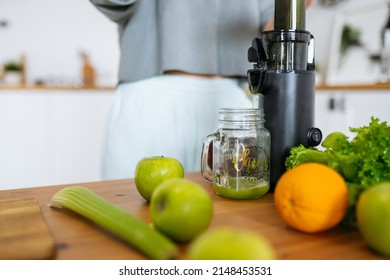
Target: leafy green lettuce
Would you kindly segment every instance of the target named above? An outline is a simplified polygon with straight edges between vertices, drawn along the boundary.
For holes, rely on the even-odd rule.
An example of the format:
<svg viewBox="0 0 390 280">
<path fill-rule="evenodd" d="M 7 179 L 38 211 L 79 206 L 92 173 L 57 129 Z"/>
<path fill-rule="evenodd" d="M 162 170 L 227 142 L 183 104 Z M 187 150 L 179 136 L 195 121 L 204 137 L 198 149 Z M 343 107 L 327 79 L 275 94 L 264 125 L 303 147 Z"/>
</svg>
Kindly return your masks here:
<svg viewBox="0 0 390 280">
<path fill-rule="evenodd" d="M 355 206 L 361 192 L 373 185 L 380 182 L 390 180 L 390 128 L 386 122 L 380 122 L 379 119 L 372 117 L 369 125 L 358 128 L 350 128 L 350 131 L 356 133 L 355 137 L 351 140 L 344 134 L 340 132 L 334 132 L 328 135 L 321 144 L 324 149 L 319 149 L 311 147 L 307 148 L 302 145 L 292 148 L 285 162 L 286 170 L 305 162 L 316 162 L 328 165 L 342 175 L 347 184 L 349 192 L 349 209 L 343 221 L 344 225 L 353 225 L 355 222 Z"/>
</svg>

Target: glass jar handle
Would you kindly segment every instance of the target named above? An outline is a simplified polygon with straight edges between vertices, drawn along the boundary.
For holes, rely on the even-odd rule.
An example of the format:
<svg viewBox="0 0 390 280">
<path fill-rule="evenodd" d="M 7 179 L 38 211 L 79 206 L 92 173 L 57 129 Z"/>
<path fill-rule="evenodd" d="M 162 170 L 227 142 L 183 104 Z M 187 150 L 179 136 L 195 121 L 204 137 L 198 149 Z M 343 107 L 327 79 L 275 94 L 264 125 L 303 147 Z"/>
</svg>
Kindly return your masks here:
<svg viewBox="0 0 390 280">
<path fill-rule="evenodd" d="M 219 132 L 213 132 L 215 133 L 209 135 L 204 138 L 202 147 L 201 160 L 201 173 L 204 178 L 209 182 L 213 182 L 214 177 L 213 166 L 213 141 L 217 140 Z"/>
</svg>

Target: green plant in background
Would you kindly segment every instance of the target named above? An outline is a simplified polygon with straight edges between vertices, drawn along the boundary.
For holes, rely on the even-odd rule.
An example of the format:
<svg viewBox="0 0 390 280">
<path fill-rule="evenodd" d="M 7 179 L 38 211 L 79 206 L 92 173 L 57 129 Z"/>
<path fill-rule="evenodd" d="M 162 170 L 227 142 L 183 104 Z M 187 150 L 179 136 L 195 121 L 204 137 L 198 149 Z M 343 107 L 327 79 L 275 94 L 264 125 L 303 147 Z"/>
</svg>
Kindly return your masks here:
<svg viewBox="0 0 390 280">
<path fill-rule="evenodd" d="M 348 49 L 352 47 L 361 47 L 363 46 L 361 42 L 361 34 L 360 30 L 352 26 L 348 25 L 344 25 L 342 30 L 340 48 L 340 52 L 341 56 L 344 56 Z"/>
<path fill-rule="evenodd" d="M 23 67 L 21 63 L 13 61 L 9 61 L 3 64 L 3 69 L 5 72 L 10 71 L 15 71 L 19 72 L 23 70 Z"/>
<path fill-rule="evenodd" d="M 340 67 L 343 61 L 343 59 L 348 50 L 353 47 L 361 48 L 364 52 L 365 51 L 368 57 L 371 62 L 378 63 L 380 59 L 380 57 L 379 53 L 373 53 L 368 49 L 367 48 L 362 41 L 362 35 L 361 31 L 357 28 L 347 24 L 343 26 L 341 37 L 340 47 L 339 52 L 340 50 L 340 56 L 339 67 Z"/>
</svg>

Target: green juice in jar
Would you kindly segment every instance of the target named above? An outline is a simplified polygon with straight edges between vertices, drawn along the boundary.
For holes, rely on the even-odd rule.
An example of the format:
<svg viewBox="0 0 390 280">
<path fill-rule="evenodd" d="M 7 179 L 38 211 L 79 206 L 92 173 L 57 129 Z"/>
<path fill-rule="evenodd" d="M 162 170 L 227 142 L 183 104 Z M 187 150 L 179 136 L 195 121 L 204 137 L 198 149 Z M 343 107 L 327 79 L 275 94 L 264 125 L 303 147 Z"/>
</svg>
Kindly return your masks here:
<svg viewBox="0 0 390 280">
<path fill-rule="evenodd" d="M 260 197 L 266 194 L 270 187 L 269 182 L 262 180 L 251 180 L 245 177 L 240 177 L 236 178 L 228 178 L 228 187 L 219 184 L 214 182 L 213 185 L 215 191 L 217 195 L 228 198 L 237 199 L 255 199 Z"/>
</svg>

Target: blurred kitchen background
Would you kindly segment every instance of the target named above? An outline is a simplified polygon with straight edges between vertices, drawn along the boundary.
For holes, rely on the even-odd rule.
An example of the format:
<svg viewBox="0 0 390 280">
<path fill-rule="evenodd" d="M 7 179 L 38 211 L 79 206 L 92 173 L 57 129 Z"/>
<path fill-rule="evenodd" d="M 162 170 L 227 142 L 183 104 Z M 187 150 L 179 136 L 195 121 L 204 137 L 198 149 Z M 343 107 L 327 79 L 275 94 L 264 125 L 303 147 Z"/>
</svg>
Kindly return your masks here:
<svg viewBox="0 0 390 280">
<path fill-rule="evenodd" d="M 96 10 L 88 0 L 33 0 L 0 0 L 0 189 L 76 183 L 100 180 L 101 148 L 106 117 L 115 88 L 119 57 L 118 38 L 116 26 Z M 390 86 L 386 77 L 381 74 L 381 33 L 389 18 L 388 0 L 313 0 L 313 4 L 307 12 L 306 27 L 315 37 L 315 52 L 317 71 L 316 114 L 316 126 L 322 130 L 325 136 L 330 132 L 338 130 L 350 135 L 348 127 L 366 125 L 372 115 L 390 123 Z M 252 67 L 248 62 L 248 69 Z"/>
<path fill-rule="evenodd" d="M 117 45 L 117 39 L 116 26 L 105 17 L 100 14 L 88 0 L 69 0 L 65 1 L 53 0 L 36 0 L 32 1 L 18 0 L 0 0 L 0 64 L 11 62 L 21 62 L 23 55 L 25 60 L 26 83 L 29 85 L 42 84 L 53 86 L 81 86 L 83 59 L 83 54 L 87 55 L 96 72 L 96 86 L 115 86 L 119 51 Z"/>
</svg>

